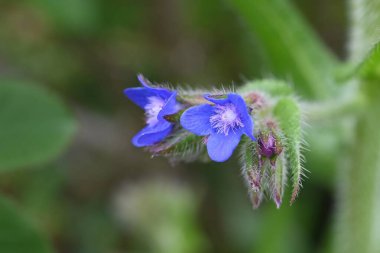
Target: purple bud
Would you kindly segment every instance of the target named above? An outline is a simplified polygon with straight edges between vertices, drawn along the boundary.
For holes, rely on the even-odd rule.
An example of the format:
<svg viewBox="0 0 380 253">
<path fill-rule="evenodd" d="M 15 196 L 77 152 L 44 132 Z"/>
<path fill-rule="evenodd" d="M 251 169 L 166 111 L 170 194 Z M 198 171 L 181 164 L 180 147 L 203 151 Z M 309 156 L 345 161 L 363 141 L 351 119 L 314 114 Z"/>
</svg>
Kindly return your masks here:
<svg viewBox="0 0 380 253">
<path fill-rule="evenodd" d="M 269 158 L 274 158 L 279 155 L 282 151 L 282 146 L 279 141 L 277 137 L 276 137 L 271 130 L 267 133 L 260 132 L 258 140 L 259 150 L 260 155 Z"/>
</svg>

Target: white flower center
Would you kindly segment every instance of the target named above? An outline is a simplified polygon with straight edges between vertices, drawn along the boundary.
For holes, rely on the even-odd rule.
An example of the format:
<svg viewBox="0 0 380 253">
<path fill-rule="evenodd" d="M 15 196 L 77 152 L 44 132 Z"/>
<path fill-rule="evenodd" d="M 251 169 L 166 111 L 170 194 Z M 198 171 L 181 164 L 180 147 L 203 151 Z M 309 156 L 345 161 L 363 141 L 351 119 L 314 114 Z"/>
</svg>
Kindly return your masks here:
<svg viewBox="0 0 380 253">
<path fill-rule="evenodd" d="M 232 104 L 227 104 L 225 105 L 216 105 L 215 108 L 214 113 L 215 114 L 210 117 L 210 122 L 213 128 L 216 129 L 218 133 L 222 133 L 227 136 L 230 130 L 234 131 L 237 128 L 244 127 L 244 125 L 241 120 L 237 112 L 236 111 L 236 107 Z"/>
<path fill-rule="evenodd" d="M 152 126 L 156 124 L 158 121 L 157 117 L 159 113 L 162 109 L 165 103 L 166 102 L 162 99 L 158 97 L 152 96 L 153 97 L 148 97 L 148 99 L 149 103 L 144 107 L 145 111 L 146 118 L 146 122 L 147 124 Z"/>
</svg>

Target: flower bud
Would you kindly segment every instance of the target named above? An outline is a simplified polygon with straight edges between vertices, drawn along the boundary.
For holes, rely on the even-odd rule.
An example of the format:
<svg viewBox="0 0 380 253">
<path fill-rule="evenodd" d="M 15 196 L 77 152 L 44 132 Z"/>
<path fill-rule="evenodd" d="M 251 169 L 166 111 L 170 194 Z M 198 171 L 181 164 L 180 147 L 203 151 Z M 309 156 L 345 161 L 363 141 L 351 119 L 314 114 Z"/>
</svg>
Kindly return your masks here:
<svg viewBox="0 0 380 253">
<path fill-rule="evenodd" d="M 282 151 L 282 145 L 280 142 L 279 138 L 270 130 L 270 131 L 266 133 L 260 132 L 258 140 L 259 148 L 259 154 L 266 157 L 271 159 L 272 158 L 278 156 Z"/>
</svg>

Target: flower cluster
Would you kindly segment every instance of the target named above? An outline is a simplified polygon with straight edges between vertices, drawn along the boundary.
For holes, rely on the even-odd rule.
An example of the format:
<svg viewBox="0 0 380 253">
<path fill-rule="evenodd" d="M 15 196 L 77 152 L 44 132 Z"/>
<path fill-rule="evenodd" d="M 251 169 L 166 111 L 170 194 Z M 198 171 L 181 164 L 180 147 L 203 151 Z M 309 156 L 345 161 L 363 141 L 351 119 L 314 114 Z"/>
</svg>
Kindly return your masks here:
<svg viewBox="0 0 380 253">
<path fill-rule="evenodd" d="M 207 150 L 210 158 L 214 161 L 219 162 L 224 162 L 230 157 L 240 141 L 242 135 L 245 134 L 254 141 L 253 131 L 253 121 L 248 112 L 247 106 L 240 95 L 233 93 L 221 96 L 215 96 L 207 94 L 204 95 L 204 104 L 188 107 L 180 103 L 176 100 L 177 92 L 164 88 L 152 87 L 149 81 L 145 79 L 141 74 L 138 78 L 143 87 L 135 88 L 127 88 L 125 91 L 126 96 L 145 111 L 147 126 L 137 133 L 132 140 L 133 144 L 138 147 L 152 146 L 163 140 L 173 132 L 175 124 L 167 119 L 168 116 L 175 114 L 182 110 L 180 118 L 180 127 L 198 136 L 205 136 L 204 140 L 207 146 Z"/>
<path fill-rule="evenodd" d="M 132 142 L 136 147 L 144 147 L 154 155 L 162 155 L 171 159 L 188 161 L 197 159 L 224 162 L 230 158 L 237 147 L 241 150 L 242 175 L 247 185 L 249 194 L 254 208 L 258 207 L 264 197 L 272 198 L 278 208 L 281 204 L 288 172 L 293 181 L 292 203 L 298 194 L 302 178 L 301 154 L 300 115 L 297 102 L 291 95 L 289 88 L 286 84 L 276 81 L 261 81 L 248 84 L 237 92 L 223 92 L 210 94 L 199 92 L 176 91 L 150 82 L 139 74 L 138 79 L 143 87 L 125 89 L 124 93 L 128 98 L 145 111 L 145 127 L 133 137 Z"/>
</svg>

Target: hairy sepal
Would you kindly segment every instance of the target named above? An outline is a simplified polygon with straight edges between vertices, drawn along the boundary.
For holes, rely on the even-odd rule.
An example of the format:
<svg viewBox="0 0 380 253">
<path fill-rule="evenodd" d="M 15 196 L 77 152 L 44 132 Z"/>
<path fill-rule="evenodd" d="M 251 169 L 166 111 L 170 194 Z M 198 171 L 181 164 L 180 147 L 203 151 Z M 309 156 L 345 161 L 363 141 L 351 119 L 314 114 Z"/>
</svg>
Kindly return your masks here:
<svg viewBox="0 0 380 253">
<path fill-rule="evenodd" d="M 179 129 L 169 136 L 163 141 L 159 143 L 148 148 L 148 151 L 152 153 L 154 157 L 155 156 L 162 156 L 167 157 L 173 161 L 185 161 L 189 162 L 197 159 L 205 149 L 204 150 L 205 145 L 204 144 L 203 137 L 195 135 L 183 129 Z"/>
<path fill-rule="evenodd" d="M 275 107 L 273 112 L 278 122 L 280 128 L 283 134 L 284 152 L 285 157 L 286 161 L 286 165 L 291 174 L 292 183 L 292 187 L 291 204 L 295 201 L 301 187 L 303 172 L 301 152 L 302 143 L 301 120 L 301 112 L 299 107 L 297 103 L 294 99 L 290 97 L 286 97 L 279 100 Z"/>
</svg>

